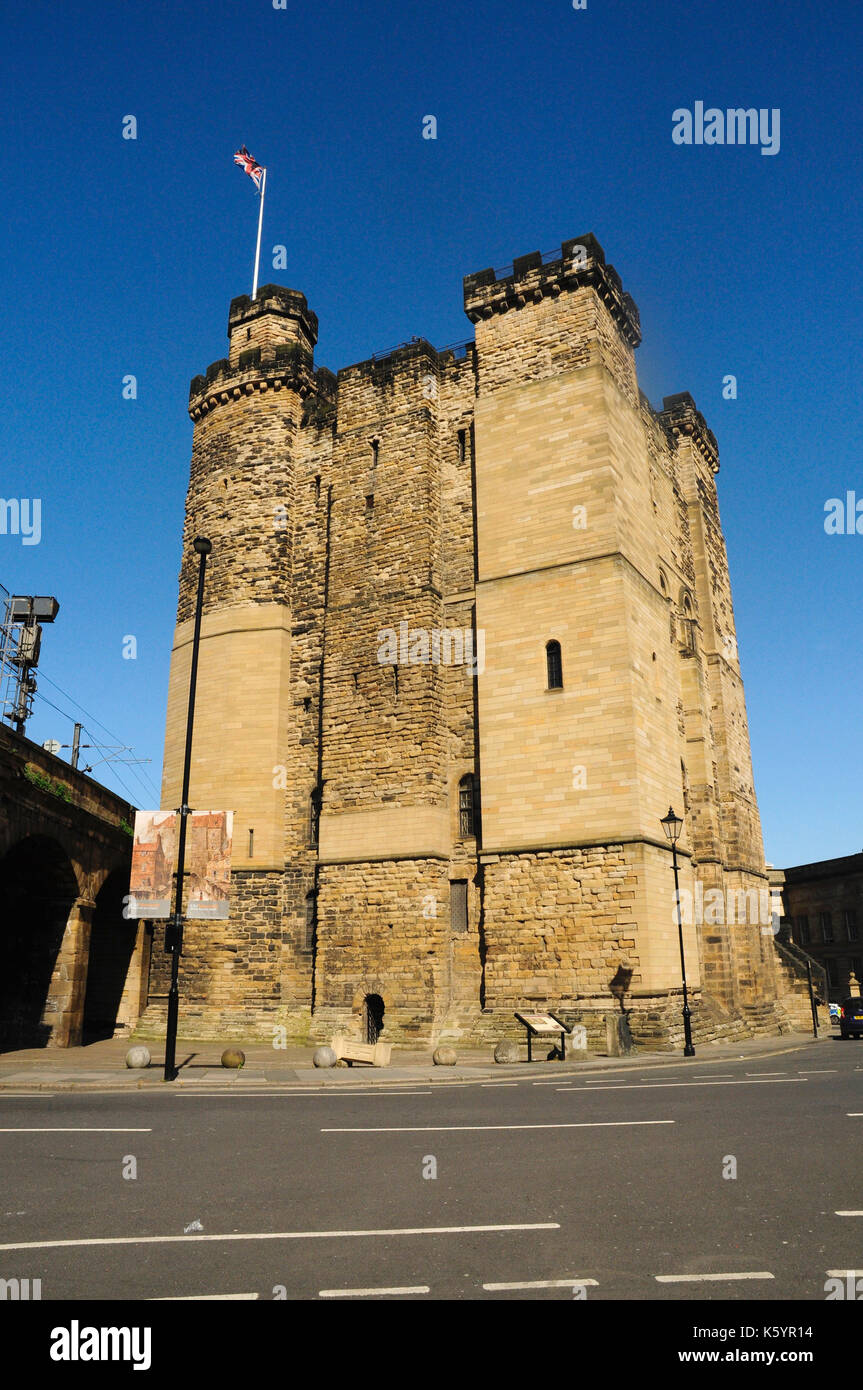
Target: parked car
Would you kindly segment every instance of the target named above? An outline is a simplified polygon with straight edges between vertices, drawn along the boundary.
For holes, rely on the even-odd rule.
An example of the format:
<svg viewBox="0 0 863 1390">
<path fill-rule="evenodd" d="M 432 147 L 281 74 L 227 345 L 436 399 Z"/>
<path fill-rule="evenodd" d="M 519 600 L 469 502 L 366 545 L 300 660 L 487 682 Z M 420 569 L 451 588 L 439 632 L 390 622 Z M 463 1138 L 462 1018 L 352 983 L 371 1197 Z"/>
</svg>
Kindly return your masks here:
<svg viewBox="0 0 863 1390">
<path fill-rule="evenodd" d="M 841 1006 L 840 1021 L 840 1032 L 842 1039 L 850 1036 L 859 1037 L 863 1034 L 863 997 L 858 996 L 844 1000 Z"/>
<path fill-rule="evenodd" d="M 828 1006 L 830 1020 L 838 1022 L 841 1017 L 841 1006 L 839 1003 L 831 1002 Z"/>
</svg>

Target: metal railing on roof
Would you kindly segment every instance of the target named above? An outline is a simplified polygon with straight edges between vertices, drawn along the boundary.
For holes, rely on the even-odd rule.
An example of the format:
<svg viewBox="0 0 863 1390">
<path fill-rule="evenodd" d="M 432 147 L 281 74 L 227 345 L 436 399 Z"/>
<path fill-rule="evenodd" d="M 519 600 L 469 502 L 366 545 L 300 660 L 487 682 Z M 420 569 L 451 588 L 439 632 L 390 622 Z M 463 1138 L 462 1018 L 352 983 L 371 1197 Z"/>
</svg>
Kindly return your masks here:
<svg viewBox="0 0 863 1390">
<path fill-rule="evenodd" d="M 562 251 L 560 245 L 553 250 L 541 253 L 541 263 L 544 265 L 561 259 L 562 255 Z M 509 278 L 513 275 L 514 262 L 511 261 L 506 265 L 494 271 L 496 279 L 502 279 Z"/>
</svg>

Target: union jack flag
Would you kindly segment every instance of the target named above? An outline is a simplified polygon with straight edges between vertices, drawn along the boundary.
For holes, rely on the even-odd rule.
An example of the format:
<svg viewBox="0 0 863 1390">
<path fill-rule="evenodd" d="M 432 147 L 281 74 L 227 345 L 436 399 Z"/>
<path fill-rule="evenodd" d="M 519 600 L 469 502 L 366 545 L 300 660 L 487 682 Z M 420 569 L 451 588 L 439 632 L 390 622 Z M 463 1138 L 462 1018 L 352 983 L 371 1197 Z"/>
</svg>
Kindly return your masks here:
<svg viewBox="0 0 863 1390">
<path fill-rule="evenodd" d="M 234 160 L 254 181 L 257 189 L 260 190 L 264 170 L 250 154 L 244 144 L 234 155 Z"/>
</svg>

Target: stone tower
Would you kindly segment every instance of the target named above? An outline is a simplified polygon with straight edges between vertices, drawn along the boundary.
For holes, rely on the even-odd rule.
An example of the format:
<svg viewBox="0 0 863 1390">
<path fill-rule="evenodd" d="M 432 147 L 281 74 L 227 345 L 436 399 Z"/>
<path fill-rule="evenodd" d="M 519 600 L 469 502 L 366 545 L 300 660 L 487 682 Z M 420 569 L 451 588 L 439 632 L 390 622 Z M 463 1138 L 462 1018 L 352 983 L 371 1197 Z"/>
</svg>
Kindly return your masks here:
<svg viewBox="0 0 863 1390">
<path fill-rule="evenodd" d="M 282 930 L 286 849 L 285 770 L 292 756 L 291 652 L 295 496 L 298 485 L 298 433 L 310 381 L 317 323 L 302 294 L 266 285 L 253 303 L 246 296 L 232 302 L 229 321 L 229 355 L 192 382 L 189 407 L 194 426 L 191 472 L 187 498 L 178 615 L 170 675 L 162 805 L 179 806 L 196 580 L 196 558 L 190 544 L 196 535 L 207 535 L 214 543 L 207 576 L 196 709 L 193 774 L 190 791 L 196 808 L 234 810 L 233 874 L 236 880 L 230 922 L 202 927 L 189 924 L 183 961 L 190 1007 L 231 1011 L 253 1024 L 279 1001 L 280 952 L 273 947 Z"/>
<path fill-rule="evenodd" d="M 626 1006 L 635 1035 L 650 1044 L 678 1036 L 680 968 L 670 857 L 659 820 L 671 803 L 683 815 L 682 888 L 755 903 L 767 887 L 716 484 L 717 444 L 689 395 L 670 396 L 656 412 L 639 391 L 633 355 L 641 335 L 637 309 L 591 234 L 545 258 L 536 253 L 465 279 L 465 307 L 475 339 L 442 353 L 420 338 L 337 374 L 312 366 L 318 324 L 301 294 L 271 285 L 230 305 L 230 354 L 192 382 L 190 408 L 195 428 L 167 726 L 163 806 L 178 805 L 195 572 L 190 540 L 205 533 L 212 541 L 202 639 L 190 804 L 235 811 L 231 919 L 188 926 L 183 963 L 184 1027 L 225 1034 L 284 1023 L 294 1036 L 326 1037 L 336 1029 L 402 1039 L 500 1037 L 518 1006 L 551 1007 L 598 1030 L 608 1009 Z M 702 1037 L 780 1027 L 797 1009 L 794 982 L 758 912 L 741 922 L 690 919 L 684 928 L 687 971 Z M 154 1011 L 164 979 L 164 963 L 150 977 Z"/>
</svg>

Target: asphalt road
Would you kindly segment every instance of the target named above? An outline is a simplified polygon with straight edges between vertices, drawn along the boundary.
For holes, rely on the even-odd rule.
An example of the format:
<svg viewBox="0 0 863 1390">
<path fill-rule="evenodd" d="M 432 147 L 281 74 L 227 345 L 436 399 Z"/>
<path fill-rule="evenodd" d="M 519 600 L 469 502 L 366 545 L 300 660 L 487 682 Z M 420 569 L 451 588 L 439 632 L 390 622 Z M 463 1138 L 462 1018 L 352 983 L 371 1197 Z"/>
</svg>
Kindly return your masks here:
<svg viewBox="0 0 863 1390">
<path fill-rule="evenodd" d="M 834 1042 L 757 1060 L 687 1061 L 673 1067 L 531 1073 L 527 1066 L 495 1082 L 365 1085 L 359 1077 L 339 1090 L 282 1092 L 182 1090 L 0 1097 L 0 1278 L 41 1279 L 41 1299 L 281 1298 L 741 1300 L 824 1300 L 828 1276 L 863 1269 L 863 1043 Z"/>
</svg>

